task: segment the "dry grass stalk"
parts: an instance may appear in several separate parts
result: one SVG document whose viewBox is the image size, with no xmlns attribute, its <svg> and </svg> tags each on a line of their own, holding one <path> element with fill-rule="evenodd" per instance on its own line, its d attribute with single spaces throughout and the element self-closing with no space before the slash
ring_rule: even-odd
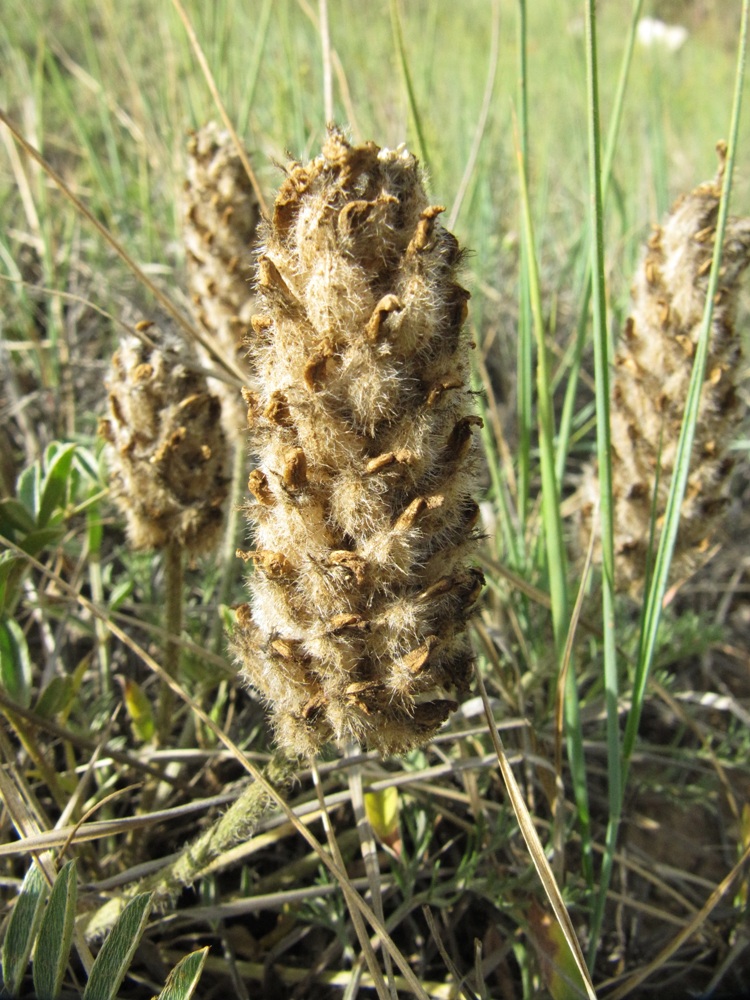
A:
<svg viewBox="0 0 750 1000">
<path fill-rule="evenodd" d="M 461 256 L 456 240 L 436 221 L 441 210 L 427 202 L 416 159 L 405 150 L 381 150 L 371 142 L 354 148 L 333 128 L 320 156 L 305 166 L 292 162 L 263 235 L 265 249 L 258 266 L 260 313 L 254 317 L 249 349 L 255 377 L 246 394 L 252 438 L 261 463 L 250 475 L 248 513 L 255 527 L 253 603 L 238 610 L 235 644 L 247 678 L 272 707 L 278 742 L 295 753 L 312 753 L 329 740 L 355 739 L 384 753 L 401 752 L 422 744 L 442 725 L 469 683 L 473 658 L 465 626 L 484 579 L 467 561 L 474 544 L 478 507 L 472 496 L 478 456 L 468 383 L 468 347 L 463 329 L 468 294 L 456 280 Z"/>
<path fill-rule="evenodd" d="M 714 241 L 722 178 L 722 167 L 716 177 L 677 201 L 663 226 L 655 227 L 633 285 L 633 309 L 616 353 L 611 392 L 611 429 L 617 588 L 637 594 L 643 586 L 648 556 L 655 484 L 658 477 L 655 505 L 656 544 L 667 498 L 697 340 L 701 326 Z M 683 577 L 697 570 L 706 556 L 728 502 L 733 459 L 729 450 L 742 412 L 736 391 L 741 346 L 734 327 L 739 279 L 750 261 L 750 220 L 733 218 L 727 224 L 720 286 L 714 306 L 712 330 L 690 473 L 672 565 L 673 576 Z M 586 468 L 581 489 L 580 548 L 585 551 L 599 488 L 596 465 Z"/>
<path fill-rule="evenodd" d="M 255 259 L 254 250 L 260 213 L 256 196 L 230 135 L 211 123 L 191 134 L 187 148 L 188 155 L 187 174 L 183 197 L 183 230 L 187 256 L 189 289 L 196 319 L 225 356 L 235 359 L 244 368 L 245 349 L 243 344 L 255 306 L 251 288 Z M 230 437 L 239 437 L 245 431 L 246 411 L 239 391 L 231 384 L 218 379 L 209 379 L 209 389 L 221 399 L 224 428 Z"/>
</svg>

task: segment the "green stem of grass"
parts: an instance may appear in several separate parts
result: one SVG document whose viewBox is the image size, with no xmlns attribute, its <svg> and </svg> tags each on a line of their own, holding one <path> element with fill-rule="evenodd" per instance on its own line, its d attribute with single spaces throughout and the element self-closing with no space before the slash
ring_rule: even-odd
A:
<svg viewBox="0 0 750 1000">
<path fill-rule="evenodd" d="M 390 7 L 391 23 L 395 49 L 397 53 L 412 122 L 414 129 L 418 157 L 424 166 L 429 166 L 429 161 L 422 123 L 406 56 L 401 20 L 398 5 L 398 0 L 390 0 Z"/>
<path fill-rule="evenodd" d="M 537 349 L 537 402 L 542 489 L 542 519 L 544 528 L 556 663 L 558 670 L 562 668 L 569 625 L 566 562 L 560 507 L 559 486 L 555 469 L 555 434 L 553 404 L 534 237 L 523 156 L 517 141 L 516 147 L 523 219 L 524 240 L 528 248 L 527 269 L 530 308 Z M 577 686 L 574 666 L 571 658 L 565 684 L 565 708 L 566 738 L 575 798 L 581 832 L 584 871 L 590 884 L 593 876 L 590 861 L 591 852 L 590 817 Z"/>
<path fill-rule="evenodd" d="M 525 538 L 526 521 L 529 507 L 531 470 L 531 445 L 534 422 L 533 407 L 533 336 L 529 298 L 528 271 L 528 260 L 529 250 L 525 236 L 525 229 L 522 223 L 522 237 L 520 242 L 519 299 L 519 317 L 517 351 L 518 487 L 518 497 L 519 539 Z M 527 23 L 525 0 L 518 0 L 517 37 L 518 65 L 518 94 L 519 140 L 524 172 L 527 170 L 529 152 L 528 133 Z"/>
<path fill-rule="evenodd" d="M 587 0 L 586 15 L 586 56 L 588 103 L 589 178 L 592 243 L 591 282 L 593 302 L 593 324 L 597 425 L 597 454 L 599 471 L 601 556 L 602 566 L 602 609 L 603 661 L 607 731 L 608 800 L 610 820 L 618 824 L 622 802 L 622 767 L 620 746 L 618 708 L 619 686 L 617 666 L 614 583 L 614 537 L 611 457 L 609 372 L 610 368 L 610 353 L 606 311 L 603 224 L 602 183 L 595 1 Z M 595 907 L 591 930 L 589 960 L 591 964 L 597 951 L 601 916 L 599 908 Z M 608 883 L 611 872 L 612 853 L 605 855 L 598 899 L 606 898 L 606 887 L 602 893 L 603 881 Z"/>
<path fill-rule="evenodd" d="M 562 478 L 567 462 L 578 388 L 578 380 L 584 349 L 587 342 L 589 310 L 592 292 L 592 273 L 593 259 L 589 232 L 583 248 L 585 264 L 580 301 L 579 319 L 571 364 L 569 370 L 560 421 L 557 454 L 557 476 Z M 606 205 L 617 143 L 619 136 L 638 26 L 644 0 L 634 0 L 619 73 L 601 169 L 601 205 Z"/>
</svg>

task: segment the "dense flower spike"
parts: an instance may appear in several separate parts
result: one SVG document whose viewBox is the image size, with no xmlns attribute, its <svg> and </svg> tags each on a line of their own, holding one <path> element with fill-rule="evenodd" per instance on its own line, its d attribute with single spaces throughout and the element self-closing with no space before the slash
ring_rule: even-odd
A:
<svg viewBox="0 0 750 1000">
<path fill-rule="evenodd" d="M 383 753 L 402 752 L 424 743 L 443 723 L 468 685 L 473 661 L 465 625 L 483 585 L 482 573 L 468 564 L 479 509 L 473 497 L 478 459 L 473 429 L 482 422 L 471 411 L 468 378 L 468 346 L 462 330 L 469 295 L 455 279 L 461 256 L 455 238 L 438 224 L 439 209 L 426 200 L 416 159 L 405 150 L 382 150 L 372 143 L 352 147 L 338 131 L 332 129 L 321 155 L 306 166 L 292 163 L 277 199 L 258 266 L 260 313 L 253 318 L 250 353 L 255 379 L 246 393 L 251 431 L 260 462 L 250 476 L 250 516 L 255 525 L 253 601 L 237 613 L 236 647 L 250 682 L 272 706 L 278 742 L 297 753 L 312 753 L 329 740 L 356 740 Z"/>
<path fill-rule="evenodd" d="M 189 288 L 196 319 L 224 355 L 244 366 L 245 349 L 243 343 L 256 304 L 250 291 L 255 261 L 253 252 L 260 213 L 257 199 L 230 135 L 210 123 L 191 135 L 187 145 L 188 157 L 187 174 L 183 198 L 183 227 L 188 266 Z M 221 399 L 225 430 L 232 436 L 241 436 L 245 429 L 245 409 L 239 390 L 229 383 L 216 379 L 209 379 L 209 389 Z"/>
<path fill-rule="evenodd" d="M 150 347 L 133 335 L 125 339 L 114 356 L 108 381 L 109 417 L 100 423 L 101 434 L 108 441 L 113 497 L 126 517 L 129 537 L 134 548 L 162 548 L 174 543 L 192 554 L 212 549 L 219 540 L 223 525 L 222 507 L 228 492 L 226 443 L 219 418 L 220 404 L 216 396 L 209 394 L 204 376 L 189 366 L 185 347 L 176 339 L 160 335 L 147 323 L 140 327 L 154 346 Z"/>
<path fill-rule="evenodd" d="M 717 176 L 677 202 L 664 225 L 654 230 L 633 286 L 633 308 L 616 355 L 611 394 L 611 429 L 617 588 L 637 593 L 643 585 L 647 562 L 657 470 L 656 542 L 666 503 L 696 345 L 700 330 L 713 251 L 722 173 L 721 168 Z M 739 277 L 750 262 L 750 219 L 730 219 L 727 225 L 719 290 L 714 306 L 710 346 L 693 451 L 693 458 L 673 561 L 672 574 L 680 578 L 699 567 L 726 506 L 732 462 L 729 447 L 737 428 L 740 406 L 736 391 L 740 345 L 734 326 Z M 599 493 L 596 467 L 586 469 L 581 490 L 580 544 L 585 549 L 591 529 L 591 516 Z"/>
</svg>

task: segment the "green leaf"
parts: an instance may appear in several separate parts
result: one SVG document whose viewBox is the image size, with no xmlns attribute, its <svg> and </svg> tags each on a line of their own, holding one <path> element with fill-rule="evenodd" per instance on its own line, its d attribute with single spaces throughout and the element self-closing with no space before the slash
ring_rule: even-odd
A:
<svg viewBox="0 0 750 1000">
<path fill-rule="evenodd" d="M 379 792 L 365 793 L 364 800 L 367 817 L 374 831 L 380 840 L 392 847 L 400 839 L 399 822 L 399 792 L 397 786 L 388 786 Z"/>
<path fill-rule="evenodd" d="M 39 512 L 37 520 L 40 526 L 46 526 L 55 510 L 64 507 L 68 493 L 68 484 L 72 462 L 76 446 L 72 444 L 61 446 L 56 443 L 48 448 L 46 457 L 51 458 L 42 483 Z"/>
<path fill-rule="evenodd" d="M 15 498 L 6 498 L 0 501 L 0 533 L 14 542 L 21 535 L 25 535 L 36 527 L 36 522 L 25 505 Z"/>
<path fill-rule="evenodd" d="M 28 707 L 31 699 L 32 672 L 28 648 L 23 632 L 14 620 L 0 620 L 0 684 L 13 700 L 23 707 Z"/>
<path fill-rule="evenodd" d="M 47 526 L 35 529 L 24 537 L 19 540 L 19 547 L 32 556 L 36 556 L 49 546 L 57 543 L 62 537 L 64 530 L 61 526 Z"/>
<path fill-rule="evenodd" d="M 27 561 L 6 551 L 0 553 L 0 612 L 10 611 L 14 605 L 17 598 L 21 582 L 28 567 Z"/>
<path fill-rule="evenodd" d="M 111 932 L 104 942 L 92 968 L 91 973 L 83 994 L 82 1000 L 114 1000 L 144 931 L 150 913 L 153 893 L 138 894 L 131 900 L 121 914 Z"/>
<path fill-rule="evenodd" d="M 38 1000 L 57 1000 L 69 958 L 76 911 L 77 895 L 77 881 L 75 861 L 69 861 L 61 869 L 55 881 L 40 929 L 34 954 L 33 980 Z"/>
<path fill-rule="evenodd" d="M 537 954 L 542 972 L 551 997 L 555 1000 L 580 1000 L 587 997 L 587 990 L 560 925 L 536 901 L 532 899 L 527 915 L 529 922 L 529 933 Z"/>
<path fill-rule="evenodd" d="M 36 522 L 39 509 L 40 497 L 40 485 L 41 471 L 39 463 L 35 463 L 20 472 L 17 484 L 17 497 Z"/>
<path fill-rule="evenodd" d="M 71 678 L 67 676 L 54 676 L 40 694 L 34 707 L 35 714 L 43 718 L 51 719 L 69 706 L 75 695 L 75 686 Z"/>
<path fill-rule="evenodd" d="M 138 684 L 128 678 L 123 678 L 123 687 L 124 703 L 132 724 L 135 738 L 144 743 L 152 739 L 155 731 L 154 716 L 150 701 Z"/>
<path fill-rule="evenodd" d="M 39 866 L 33 862 L 24 879 L 18 899 L 11 914 L 2 946 L 2 971 L 5 991 L 12 997 L 18 995 L 44 909 L 44 904 L 48 890 L 47 882 Z"/>
<path fill-rule="evenodd" d="M 209 948 L 205 947 L 184 957 L 170 973 L 164 988 L 155 1000 L 188 1000 L 192 996 L 200 978 Z"/>
<path fill-rule="evenodd" d="M 134 585 L 132 579 L 128 578 L 113 586 L 107 602 L 110 610 L 115 611 L 130 597 L 134 589 Z"/>
</svg>

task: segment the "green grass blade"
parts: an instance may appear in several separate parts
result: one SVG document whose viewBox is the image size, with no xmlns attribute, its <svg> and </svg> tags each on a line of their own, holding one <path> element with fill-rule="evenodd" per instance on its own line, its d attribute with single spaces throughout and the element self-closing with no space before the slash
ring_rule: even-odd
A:
<svg viewBox="0 0 750 1000">
<path fill-rule="evenodd" d="M 565 579 L 566 562 L 559 505 L 559 488 L 554 465 L 554 444 L 555 436 L 553 402 L 549 391 L 550 385 L 545 328 L 542 313 L 540 287 L 532 222 L 522 152 L 517 149 L 525 242 L 528 248 L 527 273 L 530 306 L 537 351 L 536 377 L 538 402 L 539 442 L 541 462 L 543 519 L 548 557 L 548 567 L 555 634 L 562 650 L 567 622 L 567 587 Z"/>
<path fill-rule="evenodd" d="M 148 920 L 152 904 L 152 893 L 143 893 L 133 898 L 122 912 L 111 932 L 105 940 L 92 968 L 90 976 L 84 991 L 82 1000 L 114 1000 L 140 940 Z"/>
<path fill-rule="evenodd" d="M 60 993 L 65 972 L 69 960 L 77 903 L 77 879 L 75 861 L 69 861 L 63 867 L 56 878 L 40 928 L 34 955 L 33 970 L 33 981 L 38 1000 L 56 1000 Z"/>
<path fill-rule="evenodd" d="M 414 127 L 417 150 L 417 155 L 424 166 L 429 166 L 430 161 L 428 156 L 421 117 L 419 111 L 406 55 L 400 15 L 398 7 L 398 0 L 391 0 L 390 5 L 391 23 L 394 43 L 398 57 L 412 121 Z"/>
<path fill-rule="evenodd" d="M 155 1000 L 190 1000 L 198 983 L 210 948 L 206 947 L 184 957 L 170 973 L 164 988 Z"/>
<path fill-rule="evenodd" d="M 520 246 L 519 289 L 519 318 L 517 352 L 518 496 L 519 538 L 524 539 L 526 522 L 529 507 L 531 472 L 531 448 L 534 423 L 533 406 L 533 334 L 530 309 L 528 275 L 528 260 L 529 250 L 523 225 Z M 520 145 L 524 169 L 528 163 L 528 88 L 527 65 L 527 21 L 525 0 L 518 0 L 517 40 L 519 81 L 518 86 L 518 106 Z"/>
<path fill-rule="evenodd" d="M 618 822 L 622 799 L 622 774 L 618 710 L 619 688 L 616 647 L 614 578 L 614 534 L 611 459 L 609 370 L 611 364 L 606 308 L 603 224 L 602 175 L 599 108 L 595 0 L 587 0 L 586 17 L 586 48 L 588 103 L 589 176 L 591 211 L 591 230 L 594 234 L 591 271 L 597 422 L 597 455 L 599 468 L 600 524 L 602 571 L 602 610 L 603 660 L 607 733 L 608 796 L 610 822 Z M 599 924 L 595 919 L 591 929 L 590 956 L 595 953 L 598 943 Z M 599 899 L 606 898 L 607 885 L 604 875 L 609 872 L 610 857 L 605 859 L 605 870 L 600 878 Z"/>
<path fill-rule="evenodd" d="M 490 417 L 482 395 L 482 384 L 475 370 L 472 374 L 472 388 L 476 394 L 478 412 L 483 421 L 481 437 L 490 479 L 490 496 L 494 499 L 507 560 L 513 568 L 518 568 L 518 549 L 519 535 L 514 525 L 507 493 L 507 487 L 504 473 L 492 431 Z"/>
<path fill-rule="evenodd" d="M 559 668 L 562 664 L 568 629 L 568 601 L 566 571 L 566 560 L 559 500 L 559 486 L 555 469 L 555 437 L 553 405 L 535 245 L 523 156 L 517 144 L 518 169 L 523 217 L 524 239 L 528 249 L 528 270 L 529 300 L 537 351 L 537 400 L 542 489 L 542 518 L 544 529 L 556 659 Z M 584 865 L 588 879 L 591 875 L 590 865 L 586 860 L 590 854 L 590 820 L 585 765 L 575 669 L 571 666 L 567 673 L 565 689 L 566 737 L 574 792 L 581 830 Z"/>
<path fill-rule="evenodd" d="M 576 405 L 579 372 L 587 337 L 588 317 L 592 291 L 592 253 L 590 243 L 586 242 L 582 249 L 586 260 L 580 302 L 579 319 L 573 353 L 560 420 L 557 455 L 557 467 L 558 475 L 561 479 L 567 460 Z M 630 74 L 637 31 L 637 25 L 641 15 L 643 0 L 634 0 L 621 63 L 601 168 L 601 205 L 606 204 L 623 113 L 625 97 Z"/>
<path fill-rule="evenodd" d="M 25 876 L 18 899 L 9 919 L 2 946 L 2 971 L 4 990 L 11 996 L 16 996 L 19 992 L 31 952 L 44 911 L 44 905 L 48 891 L 48 886 L 41 869 L 35 862 Z"/>
<path fill-rule="evenodd" d="M 244 89 L 237 114 L 237 131 L 241 136 L 246 132 L 250 113 L 253 107 L 259 77 L 266 45 L 271 14 L 275 5 L 274 0 L 265 0 L 257 21 L 258 26 L 255 41 L 255 46 L 246 78 L 243 82 Z"/>
</svg>

